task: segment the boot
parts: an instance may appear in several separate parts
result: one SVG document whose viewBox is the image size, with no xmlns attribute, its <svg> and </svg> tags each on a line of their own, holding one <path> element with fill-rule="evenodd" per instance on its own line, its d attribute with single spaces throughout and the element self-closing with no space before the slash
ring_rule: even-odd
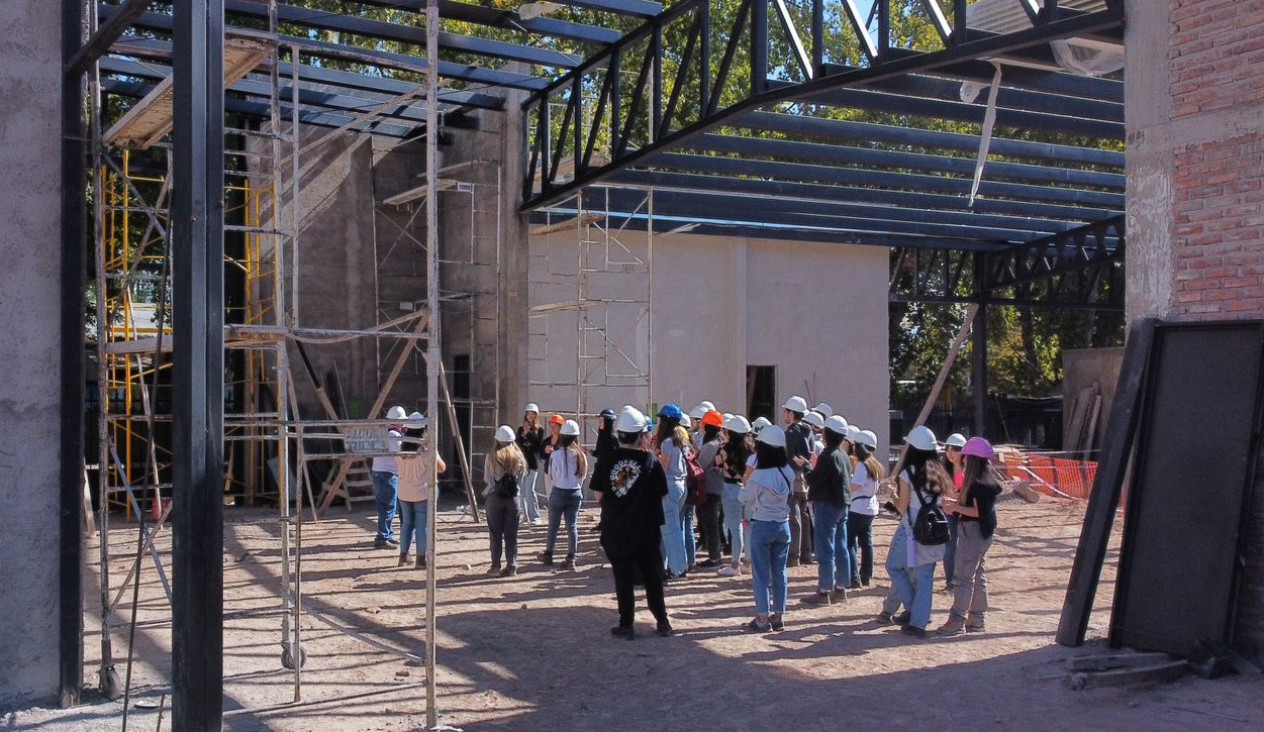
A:
<svg viewBox="0 0 1264 732">
<path fill-rule="evenodd" d="M 574 554 L 568 553 L 562 567 L 563 571 L 576 571 L 576 565 L 575 558 Z"/>
<path fill-rule="evenodd" d="M 409 558 L 407 553 L 401 553 L 399 556 L 398 566 L 406 566 L 408 562 Z"/>
<path fill-rule="evenodd" d="M 544 566 L 553 566 L 553 555 L 551 551 L 546 550 L 541 552 L 538 556 L 539 559 Z"/>
<path fill-rule="evenodd" d="M 418 554 L 416 558 L 416 565 L 415 565 L 417 569 L 426 569 L 428 565 L 427 560 L 427 554 Z"/>
</svg>

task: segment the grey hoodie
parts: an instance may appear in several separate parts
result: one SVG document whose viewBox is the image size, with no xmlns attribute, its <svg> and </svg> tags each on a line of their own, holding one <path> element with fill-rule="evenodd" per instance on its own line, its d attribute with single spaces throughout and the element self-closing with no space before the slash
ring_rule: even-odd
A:
<svg viewBox="0 0 1264 732">
<path fill-rule="evenodd" d="M 739 495 L 740 502 L 749 508 L 751 520 L 778 522 L 788 521 L 789 515 L 788 498 L 795 475 L 789 466 L 781 468 L 770 468 L 756 469 L 749 480 L 742 488 Z"/>
</svg>

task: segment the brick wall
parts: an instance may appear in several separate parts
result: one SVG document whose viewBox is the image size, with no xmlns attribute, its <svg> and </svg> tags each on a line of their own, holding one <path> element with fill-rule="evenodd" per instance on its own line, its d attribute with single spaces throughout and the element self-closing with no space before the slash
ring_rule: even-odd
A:
<svg viewBox="0 0 1264 732">
<path fill-rule="evenodd" d="M 1171 129 L 1187 130 L 1190 138 L 1172 140 L 1172 295 L 1170 317 L 1186 320 L 1264 318 L 1264 73 L 1264 7 L 1231 0 L 1169 0 L 1170 43 L 1167 54 Z M 1258 659 L 1264 656 L 1264 459 L 1262 455 L 1247 536 L 1247 564 L 1238 609 L 1237 645 Z M 1130 10 L 1142 4 L 1133 0 Z"/>
</svg>

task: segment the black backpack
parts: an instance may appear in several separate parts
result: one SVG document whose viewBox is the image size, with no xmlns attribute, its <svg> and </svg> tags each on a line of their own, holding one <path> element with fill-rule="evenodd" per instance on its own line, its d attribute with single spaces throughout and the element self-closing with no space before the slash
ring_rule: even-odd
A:
<svg viewBox="0 0 1264 732">
<path fill-rule="evenodd" d="M 518 481 L 516 475 L 511 472 L 507 472 L 494 482 L 494 490 L 497 495 L 508 498 L 516 497 L 518 493 Z"/>
<path fill-rule="evenodd" d="M 948 524 L 946 515 L 940 506 L 932 500 L 928 502 L 923 500 L 920 491 L 914 488 L 914 492 L 917 496 L 920 506 L 913 524 L 913 535 L 916 542 L 928 546 L 936 546 L 946 544 L 950 537 Z"/>
</svg>

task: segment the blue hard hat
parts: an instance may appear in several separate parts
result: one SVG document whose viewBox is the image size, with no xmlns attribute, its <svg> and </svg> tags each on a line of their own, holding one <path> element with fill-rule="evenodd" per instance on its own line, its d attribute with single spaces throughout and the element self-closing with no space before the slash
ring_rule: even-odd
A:
<svg viewBox="0 0 1264 732">
<path fill-rule="evenodd" d="M 679 406 L 674 403 L 666 403 L 660 410 L 658 414 L 659 417 L 668 418 L 678 420 L 682 419 L 683 413 Z"/>
<path fill-rule="evenodd" d="M 616 416 L 615 412 L 611 408 L 606 408 L 601 411 L 600 415 L 603 419 L 610 420 L 615 420 Z"/>
</svg>

